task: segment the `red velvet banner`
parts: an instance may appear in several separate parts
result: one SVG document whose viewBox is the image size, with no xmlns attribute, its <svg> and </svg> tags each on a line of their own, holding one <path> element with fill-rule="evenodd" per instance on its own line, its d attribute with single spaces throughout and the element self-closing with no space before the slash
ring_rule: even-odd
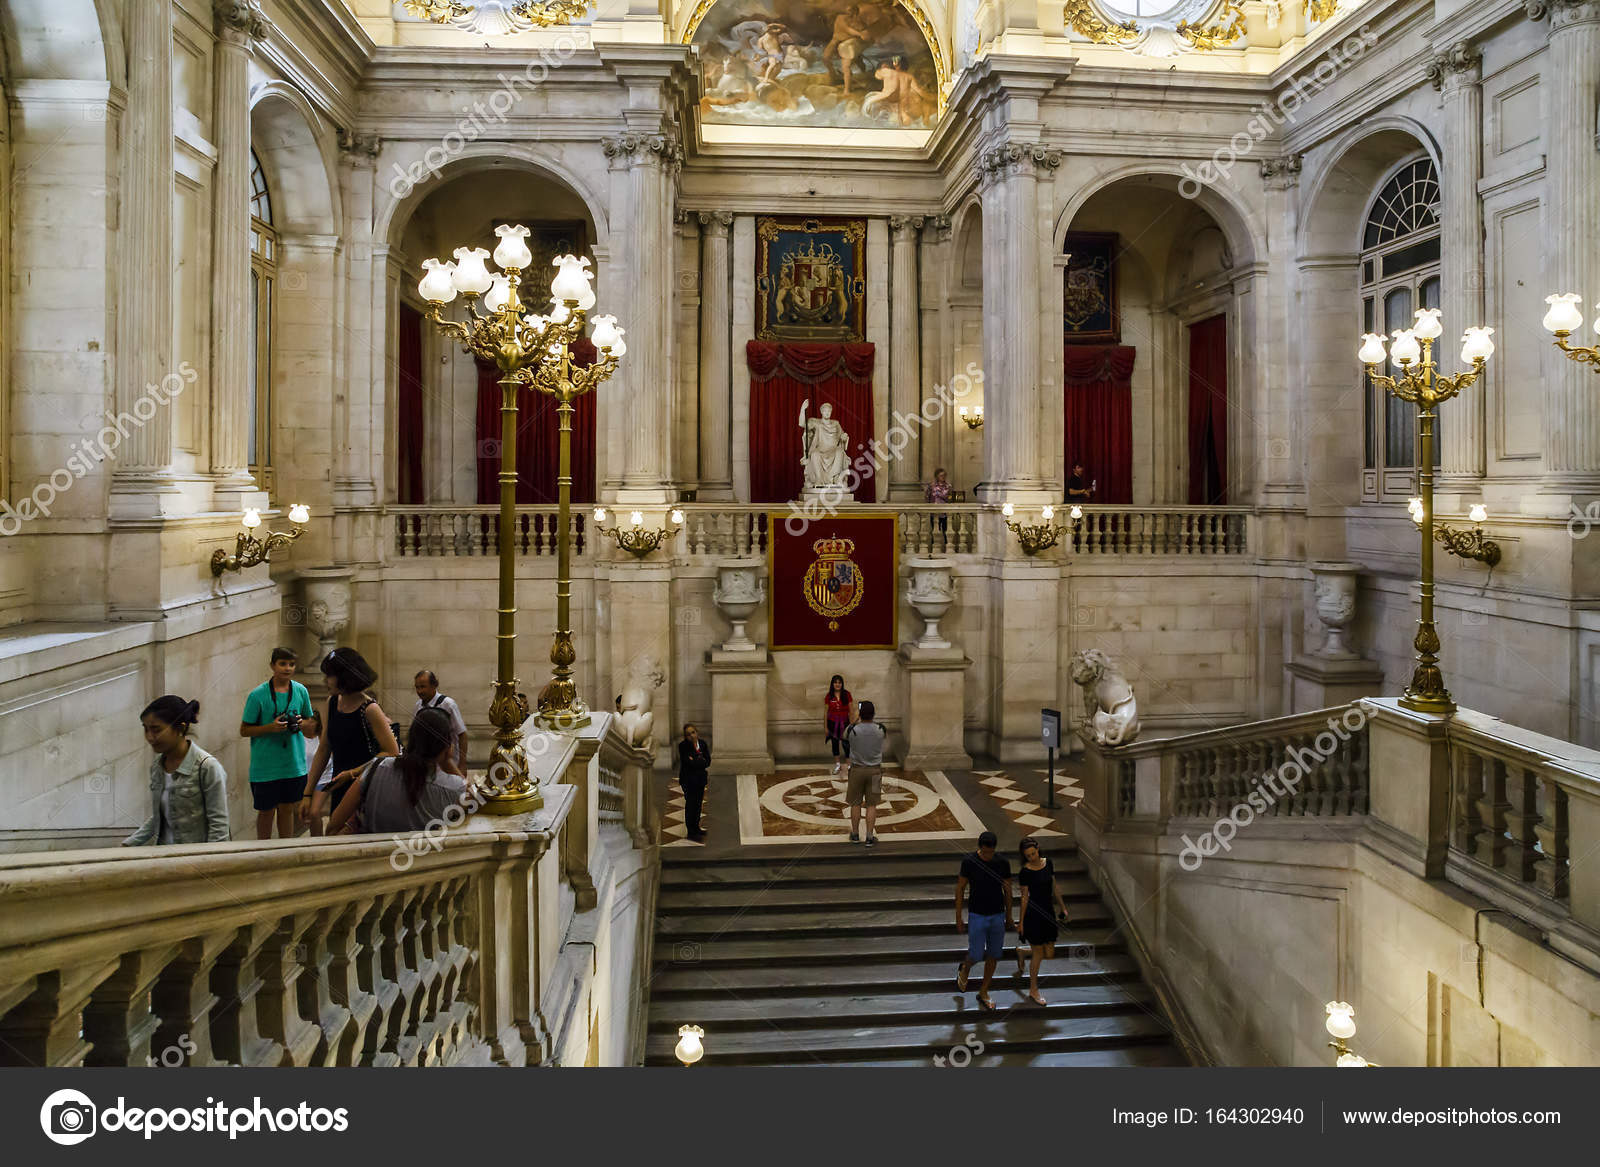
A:
<svg viewBox="0 0 1600 1167">
<path fill-rule="evenodd" d="M 425 485 L 423 475 L 423 450 L 425 435 L 422 384 L 422 354 L 423 316 L 409 305 L 400 304 L 398 321 L 397 384 L 397 441 L 399 456 L 397 470 L 397 503 L 404 505 L 418 505 L 425 502 Z"/>
<path fill-rule="evenodd" d="M 872 383 L 875 352 L 873 344 L 771 343 L 753 339 L 747 343 L 747 361 L 751 377 L 750 433 L 751 499 L 758 503 L 782 503 L 797 499 L 805 481 L 801 461 L 804 434 L 797 423 L 802 402 L 809 400 L 807 415 L 816 418 L 821 404 L 831 404 L 833 416 L 848 436 L 850 465 L 860 468 L 873 465 L 866 453 L 874 438 Z M 853 496 L 860 503 L 876 502 L 875 475 L 857 470 L 861 477 Z"/>
<path fill-rule="evenodd" d="M 769 642 L 772 649 L 891 649 L 897 647 L 897 517 L 893 515 L 842 515 L 801 522 L 777 512 L 769 517 Z"/>
</svg>

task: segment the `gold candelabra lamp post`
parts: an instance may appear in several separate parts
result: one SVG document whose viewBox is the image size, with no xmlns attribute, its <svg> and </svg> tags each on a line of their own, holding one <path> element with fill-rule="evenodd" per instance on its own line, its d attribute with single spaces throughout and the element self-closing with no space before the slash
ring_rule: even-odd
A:
<svg viewBox="0 0 1600 1167">
<path fill-rule="evenodd" d="M 1462 339 L 1461 361 L 1472 368 L 1450 376 L 1436 372 L 1431 347 L 1443 330 L 1438 309 L 1425 308 L 1417 310 L 1413 328 L 1395 330 L 1387 358 L 1400 368 L 1400 375 L 1392 378 L 1378 373 L 1386 358 L 1383 336 L 1364 333 L 1358 356 L 1374 382 L 1400 399 L 1417 404 L 1418 472 L 1421 517 L 1412 512 L 1421 532 L 1420 613 L 1414 644 L 1418 657 L 1413 676 L 1399 703 L 1410 710 L 1434 714 L 1450 714 L 1457 708 L 1444 685 L 1437 654 L 1441 647 L 1434 621 L 1434 568 L 1433 443 L 1438 404 L 1451 398 L 1478 379 L 1493 352 L 1492 327 L 1468 327 Z"/>
<path fill-rule="evenodd" d="M 1062 533 L 1067 530 L 1076 530 L 1083 518 L 1082 506 L 1072 505 L 1069 509 L 1069 522 L 1065 525 L 1054 523 L 1055 509 L 1051 504 L 1042 507 L 1040 524 L 1028 524 L 1012 520 L 1016 513 L 1014 505 L 1008 502 L 1001 507 L 1007 528 L 1017 535 L 1021 550 L 1030 557 L 1057 544 Z"/>
<path fill-rule="evenodd" d="M 1544 301 L 1550 306 L 1541 324 L 1555 336 L 1554 345 L 1572 360 L 1590 365 L 1595 372 L 1600 373 L 1600 346 L 1572 346 L 1567 343 L 1567 337 L 1582 326 L 1584 322 L 1580 309 L 1581 299 L 1575 292 L 1548 295 Z M 1600 334 L 1600 316 L 1596 317 L 1594 328 Z"/>
<path fill-rule="evenodd" d="M 627 527 L 615 524 L 609 527 L 603 526 L 608 516 L 605 507 L 596 507 L 593 513 L 595 529 L 614 539 L 620 549 L 642 559 L 658 549 L 677 529 L 683 522 L 683 512 L 675 507 L 669 512 L 669 527 L 645 527 L 643 513 L 637 510 L 631 511 Z"/>
<path fill-rule="evenodd" d="M 522 274 L 532 262 L 526 226 L 503 224 L 495 229 L 501 240 L 492 257 L 502 271 L 490 272 L 485 248 L 456 248 L 453 263 L 429 259 L 418 291 L 429 304 L 428 319 L 472 355 L 494 362 L 500 371 L 502 429 L 500 486 L 497 670 L 489 716 L 496 732 L 488 775 L 489 797 L 483 809 L 495 814 L 515 814 L 540 808 L 543 801 L 528 773 L 521 728 L 531 710 L 515 675 L 515 555 L 516 423 L 518 390 L 525 384 L 556 399 L 559 417 L 557 626 L 550 655 L 554 675 L 538 696 L 539 724 L 556 730 L 587 725 L 589 712 L 577 697 L 571 669 L 576 658 L 570 625 L 571 485 L 571 423 L 574 400 L 611 376 L 627 349 L 614 316 L 595 317 L 592 340 L 600 355 L 589 367 L 575 366 L 571 346 L 585 332 L 586 314 L 595 304 L 589 259 L 566 255 L 555 260 L 558 273 L 551 285 L 552 308 L 548 317 L 527 311 L 519 295 Z M 459 295 L 465 299 L 465 320 L 446 320 L 442 309 Z"/>
<path fill-rule="evenodd" d="M 242 524 L 246 529 L 237 535 L 235 551 L 232 555 L 222 549 L 215 550 L 210 560 L 211 573 L 218 578 L 226 571 L 241 571 L 270 561 L 271 552 L 281 546 L 291 544 L 301 536 L 309 519 L 308 508 L 300 503 L 290 507 L 289 518 L 296 528 L 290 532 L 270 532 L 263 538 L 256 538 L 255 531 L 262 523 L 259 509 L 249 508 L 243 513 Z"/>
</svg>

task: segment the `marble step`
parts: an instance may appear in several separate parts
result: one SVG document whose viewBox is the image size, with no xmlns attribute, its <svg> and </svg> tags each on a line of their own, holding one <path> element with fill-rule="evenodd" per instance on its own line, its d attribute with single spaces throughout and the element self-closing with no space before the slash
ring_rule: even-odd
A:
<svg viewBox="0 0 1600 1167">
<path fill-rule="evenodd" d="M 989 1068 L 1101 1068 L 1188 1067 L 1190 1063 L 1176 1044 L 1151 1044 L 1108 1048 L 1054 1051 L 997 1053 L 985 1050 L 984 1054 L 957 1060 L 961 1063 Z M 900 1057 L 854 1061 L 805 1061 L 804 1066 L 819 1068 L 926 1068 L 933 1064 L 927 1054 Z M 947 1064 L 957 1065 L 946 1053 Z"/>
<path fill-rule="evenodd" d="M 957 954 L 952 950 L 948 958 L 870 963 L 856 957 L 834 964 L 765 963 L 754 967 L 704 967 L 693 965 L 659 965 L 651 979 L 650 996 L 652 1003 L 727 991 L 749 999 L 819 992 L 847 994 L 927 991 L 951 987 Z M 1093 960 L 1058 958 L 1044 962 L 1040 974 L 1041 991 L 1079 985 L 1138 983 L 1140 974 L 1135 960 L 1120 953 L 1098 952 Z M 1010 966 L 1008 961 L 997 970 L 997 978 Z M 906 955 L 898 949 L 891 957 Z"/>
<path fill-rule="evenodd" d="M 741 908 L 714 914 L 661 918 L 655 935 L 658 947 L 678 941 L 696 941 L 706 944 L 733 939 L 760 939 L 783 940 L 817 937 L 881 936 L 898 940 L 910 933 L 945 933 L 957 938 L 952 903 L 939 906 L 796 912 L 764 917 Z M 1099 901 L 1073 905 L 1071 922 L 1063 933 L 1079 928 L 1104 928 L 1111 923 L 1110 915 Z M 1014 933 L 1008 933 L 1008 943 L 1014 942 Z"/>
<path fill-rule="evenodd" d="M 983 1056 L 1099 1050 L 1115 1046 L 1171 1044 L 1171 1035 L 1163 1020 L 1146 1013 L 1089 1017 L 1051 1016 L 1033 1005 L 988 1013 L 952 1013 L 950 1021 L 923 1025 L 852 1025 L 782 1031 L 769 1029 L 707 1035 L 703 1064 L 781 1065 L 823 1061 L 879 1060 L 893 1058 L 948 1056 L 955 1046 L 971 1051 L 967 1039 L 983 1042 L 985 1055 L 972 1055 L 972 1064 L 982 1064 Z M 676 1033 L 659 1033 L 647 1037 L 646 1065 L 675 1065 Z"/>
<path fill-rule="evenodd" d="M 651 1002 L 650 1032 L 676 1033 L 679 1025 L 690 1021 L 712 1032 L 725 1033 L 760 1028 L 830 1027 L 845 1024 L 861 1026 L 895 1026 L 913 1023 L 939 1025 L 967 1022 L 981 1015 L 975 994 L 982 977 L 973 978 L 966 993 L 956 990 L 952 968 L 947 968 L 944 988 L 928 992 L 866 992 L 780 998 L 743 998 L 734 990 Z M 1041 1007 L 1027 998 L 1027 979 L 997 974 L 989 990 L 1000 1016 L 1016 1009 L 1050 1019 L 1156 1011 L 1152 993 L 1142 984 L 1081 984 L 1062 988 L 1040 987 L 1048 1005 Z"/>
<path fill-rule="evenodd" d="M 790 858 L 777 856 L 754 859 L 747 856 L 704 859 L 698 850 L 670 849 L 663 851 L 662 888 L 682 885 L 700 886 L 706 883 L 777 882 L 853 883 L 863 879 L 944 878 L 954 882 L 962 858 L 972 850 L 969 843 L 932 852 L 896 853 L 881 844 L 869 851 L 862 845 L 849 846 L 837 855 L 823 856 L 808 853 Z M 1075 874 L 1084 870 L 1074 847 L 1045 846 L 1045 852 L 1061 874 Z M 1014 855 L 1006 854 L 1014 869 L 1017 865 Z"/>
<path fill-rule="evenodd" d="M 947 917 L 944 927 L 930 933 L 895 934 L 875 930 L 864 936 L 817 935 L 782 939 L 722 938 L 704 942 L 683 936 L 667 940 L 658 933 L 654 948 L 655 971 L 769 966 L 779 970 L 798 965 L 854 966 L 891 964 L 908 961 L 941 961 L 953 966 L 965 952 L 965 944 Z M 1104 921 L 1091 925 L 1078 921 L 1063 929 L 1056 962 L 1066 965 L 1100 960 L 1109 954 L 1126 954 L 1126 944 L 1119 932 Z M 1015 946 L 1015 933 L 1008 935 L 1007 950 Z"/>
<path fill-rule="evenodd" d="M 949 905 L 953 925 L 955 879 L 944 881 L 927 880 L 902 884 L 863 883 L 828 889 L 823 898 L 814 887 L 779 884 L 759 889 L 716 887 L 663 890 L 657 911 L 664 915 L 688 915 L 743 910 L 749 912 L 781 912 L 815 910 L 820 897 L 843 912 L 860 907 L 910 907 L 936 903 Z M 1086 877 L 1057 876 L 1057 889 L 1069 905 L 1099 901 L 1098 889 Z M 1014 893 L 1014 903 L 1020 903 L 1020 896 Z"/>
</svg>

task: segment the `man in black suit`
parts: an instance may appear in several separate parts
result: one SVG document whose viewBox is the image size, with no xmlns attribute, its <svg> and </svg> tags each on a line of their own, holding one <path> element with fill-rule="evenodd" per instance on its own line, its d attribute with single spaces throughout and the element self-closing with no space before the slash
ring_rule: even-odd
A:
<svg viewBox="0 0 1600 1167">
<path fill-rule="evenodd" d="M 679 784 L 685 796 L 688 837 L 696 842 L 705 840 L 705 832 L 701 827 L 701 814 L 707 783 L 707 772 L 711 756 L 709 744 L 699 738 L 697 727 L 692 723 L 686 723 L 683 730 L 684 735 L 678 746 L 679 762 Z"/>
</svg>

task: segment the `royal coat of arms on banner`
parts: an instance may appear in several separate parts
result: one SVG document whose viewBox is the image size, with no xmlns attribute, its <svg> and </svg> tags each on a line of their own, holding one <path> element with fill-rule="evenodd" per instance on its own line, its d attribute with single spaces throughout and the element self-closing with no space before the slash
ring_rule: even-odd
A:
<svg viewBox="0 0 1600 1167">
<path fill-rule="evenodd" d="M 1067 236 L 1063 247 L 1069 256 L 1064 275 L 1064 338 L 1067 343 L 1116 343 L 1120 341 L 1120 319 L 1115 264 L 1118 237 L 1116 233 L 1071 232 Z"/>
<path fill-rule="evenodd" d="M 769 642 L 772 649 L 894 648 L 896 644 L 898 545 L 896 515 L 834 515 L 797 523 L 793 515 L 773 514 L 769 518 Z"/>
<path fill-rule="evenodd" d="M 757 337 L 769 341 L 835 341 L 858 342 L 864 340 L 865 281 L 864 276 L 866 220 L 813 218 L 791 219 L 760 217 L 757 221 Z"/>
</svg>

